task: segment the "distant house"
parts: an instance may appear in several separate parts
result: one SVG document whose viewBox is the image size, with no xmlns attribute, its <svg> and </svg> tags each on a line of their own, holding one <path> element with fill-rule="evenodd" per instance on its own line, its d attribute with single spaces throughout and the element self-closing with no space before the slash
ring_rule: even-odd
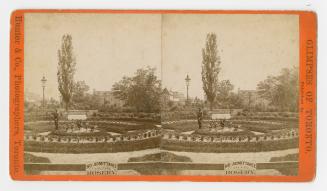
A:
<svg viewBox="0 0 327 191">
<path fill-rule="evenodd" d="M 269 103 L 269 101 L 261 97 L 260 96 L 257 90 L 240 90 L 239 88 L 238 93 L 238 95 L 241 97 L 242 101 L 242 105 L 248 108 L 260 107 L 261 109 L 265 109 L 268 107 Z"/>
<path fill-rule="evenodd" d="M 98 98 L 99 104 L 104 105 L 106 105 L 118 107 L 123 107 L 125 103 L 123 100 L 119 99 L 114 96 L 114 91 L 98 91 L 94 90 L 93 92 L 93 96 L 94 95 Z"/>
<path fill-rule="evenodd" d="M 186 98 L 183 93 L 176 91 L 169 91 L 169 100 L 176 103 L 185 104 L 186 100 Z"/>
</svg>

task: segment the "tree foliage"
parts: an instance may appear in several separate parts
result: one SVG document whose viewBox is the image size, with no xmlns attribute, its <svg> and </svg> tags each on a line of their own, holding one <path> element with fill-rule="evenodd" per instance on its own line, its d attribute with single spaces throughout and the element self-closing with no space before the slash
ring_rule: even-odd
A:
<svg viewBox="0 0 327 191">
<path fill-rule="evenodd" d="M 241 108 L 245 107 L 243 105 L 243 101 L 241 97 L 238 93 L 231 92 L 229 96 L 229 108 Z"/>
<path fill-rule="evenodd" d="M 61 47 L 58 51 L 58 69 L 57 74 L 58 84 L 58 88 L 62 98 L 62 100 L 65 104 L 66 111 L 67 110 L 68 110 L 71 100 L 73 92 L 74 84 L 74 80 L 75 68 L 76 64 L 74 55 L 73 54 L 72 36 L 68 34 L 64 35 L 63 34 Z"/>
<path fill-rule="evenodd" d="M 217 92 L 216 101 L 217 105 L 221 108 L 241 108 L 242 106 L 242 101 L 241 97 L 237 94 L 233 92 L 234 86 L 230 81 L 231 80 L 223 80 L 218 83 L 218 88 Z"/>
<path fill-rule="evenodd" d="M 202 75 L 203 89 L 210 105 L 210 109 L 212 109 L 214 101 L 215 101 L 218 89 L 218 75 L 220 71 L 220 58 L 218 55 L 217 45 L 216 34 L 212 33 L 208 33 L 207 36 L 206 41 L 205 48 L 202 49 Z"/>
<path fill-rule="evenodd" d="M 113 89 L 114 95 L 117 98 L 125 101 L 126 106 L 133 107 L 138 112 L 160 112 L 160 97 L 162 92 L 161 89 L 161 82 L 155 74 L 155 68 L 148 67 L 145 69 L 138 69 L 133 77 L 129 77 L 125 76 L 123 79 L 113 85 Z"/>
<path fill-rule="evenodd" d="M 218 83 L 218 85 L 216 99 L 218 103 L 224 104 L 228 104 L 230 95 L 232 90 L 234 89 L 234 87 L 229 80 L 223 80 Z"/>
<path fill-rule="evenodd" d="M 74 109 L 93 109 L 89 107 L 92 100 L 92 98 L 90 94 L 88 92 L 90 88 L 89 87 L 85 82 L 86 81 L 78 81 L 74 83 L 73 91 L 71 100 L 71 104 Z"/>
<path fill-rule="evenodd" d="M 274 76 L 268 76 L 265 80 L 258 83 L 257 88 L 259 95 L 269 101 L 271 105 L 282 111 L 298 111 L 298 107 L 299 85 L 299 67 L 294 67 L 291 69 L 285 68 L 281 71 L 280 75 Z"/>
</svg>

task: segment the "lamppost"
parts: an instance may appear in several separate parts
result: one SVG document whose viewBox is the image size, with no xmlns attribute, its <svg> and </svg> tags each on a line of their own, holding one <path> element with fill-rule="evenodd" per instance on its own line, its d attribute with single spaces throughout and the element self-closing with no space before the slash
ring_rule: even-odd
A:
<svg viewBox="0 0 327 191">
<path fill-rule="evenodd" d="M 191 79 L 190 78 L 188 74 L 187 74 L 186 78 L 185 78 L 187 90 L 187 100 L 186 102 L 188 105 L 189 101 L 189 96 L 188 92 Z"/>
<path fill-rule="evenodd" d="M 44 110 L 45 107 L 45 89 L 47 80 L 44 75 L 41 80 L 41 82 L 43 90 L 43 97 L 42 104 Z"/>
</svg>

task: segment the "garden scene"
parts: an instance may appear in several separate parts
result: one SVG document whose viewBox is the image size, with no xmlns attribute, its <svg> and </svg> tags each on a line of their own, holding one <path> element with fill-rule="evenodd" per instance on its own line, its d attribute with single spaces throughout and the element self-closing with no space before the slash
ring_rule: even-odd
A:
<svg viewBox="0 0 327 191">
<path fill-rule="evenodd" d="M 257 80 L 246 79 L 253 89 L 244 89 L 248 86 L 241 83 L 237 75 L 225 75 L 230 69 L 225 59 L 224 46 L 216 32 L 206 32 L 201 38 L 197 56 L 196 69 L 188 66 L 186 62 L 179 62 L 171 65 L 163 63 L 131 68 L 127 66 L 118 74 L 114 69 L 106 73 L 101 81 L 101 87 L 94 80 L 98 74 L 91 72 L 102 70 L 96 69 L 97 65 L 91 65 L 85 70 L 79 60 L 80 55 L 78 51 L 81 45 L 79 39 L 68 33 L 62 34 L 58 40 L 55 69 L 44 72 L 38 82 L 38 92 L 25 90 L 24 113 L 24 136 L 25 172 L 29 174 L 72 174 L 85 175 L 86 171 L 82 171 L 86 164 L 107 161 L 117 164 L 117 175 L 225 175 L 226 165 L 239 161 L 254 163 L 256 175 L 297 175 L 299 124 L 298 102 L 299 92 L 299 68 L 295 65 L 280 67 L 278 71 Z M 190 54 L 185 47 L 184 52 L 177 55 L 176 51 L 162 53 L 163 60 L 180 56 L 184 58 L 183 54 Z M 49 170 L 41 165 L 57 165 L 58 170 Z M 144 54 L 144 50 L 134 49 L 135 55 Z M 118 70 L 121 64 L 113 64 Z M 113 59 L 121 59 L 115 54 Z M 102 66 L 110 68 L 110 63 Z M 162 36 L 164 42 L 168 37 Z M 279 168 L 273 165 L 278 162 Z"/>
</svg>

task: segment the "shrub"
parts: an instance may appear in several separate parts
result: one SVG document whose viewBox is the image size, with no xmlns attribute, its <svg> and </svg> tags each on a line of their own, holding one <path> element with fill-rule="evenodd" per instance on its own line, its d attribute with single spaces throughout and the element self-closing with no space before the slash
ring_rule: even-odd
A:
<svg viewBox="0 0 327 191">
<path fill-rule="evenodd" d="M 24 147 L 25 151 L 34 152 L 62 153 L 105 153 L 124 152 L 149 149 L 152 148 L 158 148 L 160 144 L 160 137 L 155 137 L 142 140 L 126 141 L 112 142 L 90 143 L 68 143 L 48 142 L 26 141 L 24 143 Z"/>
<path fill-rule="evenodd" d="M 183 142 L 176 140 L 162 140 L 161 147 L 163 149 L 174 151 L 193 152 L 202 152 L 223 153 L 227 153 L 250 152 L 259 152 L 268 151 L 283 150 L 293 148 L 298 148 L 298 139 L 297 139 L 267 141 L 257 142 L 247 142 L 227 143 L 205 142 Z"/>
</svg>

